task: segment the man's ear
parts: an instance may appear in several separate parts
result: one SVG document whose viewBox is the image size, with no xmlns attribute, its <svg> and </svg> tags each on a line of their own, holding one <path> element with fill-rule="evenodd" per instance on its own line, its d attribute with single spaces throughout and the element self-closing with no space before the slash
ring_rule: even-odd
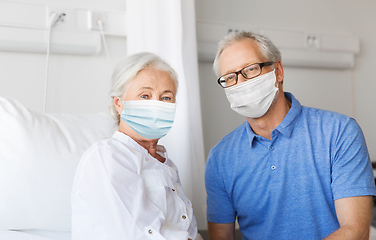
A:
<svg viewBox="0 0 376 240">
<path fill-rule="evenodd" d="M 120 115 L 121 115 L 124 105 L 120 99 L 120 98 L 113 96 L 112 99 L 113 97 L 113 102 L 116 109 L 119 114 Z"/>
<path fill-rule="evenodd" d="M 283 82 L 284 76 L 284 72 L 282 63 L 279 59 L 275 64 L 275 71 L 277 83 L 278 82 L 282 84 Z"/>
</svg>

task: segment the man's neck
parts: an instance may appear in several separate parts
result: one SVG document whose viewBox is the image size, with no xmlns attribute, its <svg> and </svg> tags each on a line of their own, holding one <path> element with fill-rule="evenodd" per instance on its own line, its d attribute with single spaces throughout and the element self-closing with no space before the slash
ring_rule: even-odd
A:
<svg viewBox="0 0 376 240">
<path fill-rule="evenodd" d="M 265 115 L 259 118 L 254 119 L 250 118 L 246 118 L 251 127 L 254 133 L 258 135 L 266 138 L 270 140 L 271 138 L 271 132 L 282 122 L 284 118 L 287 114 L 291 106 L 291 102 L 285 97 L 283 91 L 276 92 L 278 95 Z"/>
</svg>

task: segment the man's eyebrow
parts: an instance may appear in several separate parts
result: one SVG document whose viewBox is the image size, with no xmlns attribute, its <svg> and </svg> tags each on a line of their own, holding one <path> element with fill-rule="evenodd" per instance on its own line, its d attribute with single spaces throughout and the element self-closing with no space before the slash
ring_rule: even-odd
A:
<svg viewBox="0 0 376 240">
<path fill-rule="evenodd" d="M 255 64 L 253 63 L 248 63 L 243 66 L 243 67 L 236 71 L 237 70 L 230 70 L 223 74 L 222 76 L 232 73 L 236 73 L 236 72 L 241 70 L 246 67 Z"/>
</svg>

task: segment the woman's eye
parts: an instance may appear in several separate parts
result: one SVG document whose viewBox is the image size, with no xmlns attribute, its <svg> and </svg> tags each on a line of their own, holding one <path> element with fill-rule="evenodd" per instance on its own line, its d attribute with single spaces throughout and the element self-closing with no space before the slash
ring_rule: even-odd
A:
<svg viewBox="0 0 376 240">
<path fill-rule="evenodd" d="M 144 99 L 148 99 L 150 97 L 147 95 L 141 95 L 140 97 Z"/>
<path fill-rule="evenodd" d="M 170 101 L 171 99 L 171 97 L 168 97 L 166 96 L 161 98 L 163 99 L 161 100 L 166 101 Z"/>
</svg>

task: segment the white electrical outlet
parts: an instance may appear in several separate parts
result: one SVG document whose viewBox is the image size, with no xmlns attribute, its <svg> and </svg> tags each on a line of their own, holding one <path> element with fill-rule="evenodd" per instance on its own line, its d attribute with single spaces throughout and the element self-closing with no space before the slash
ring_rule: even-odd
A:
<svg viewBox="0 0 376 240">
<path fill-rule="evenodd" d="M 56 12 L 57 13 L 59 17 L 56 23 L 54 24 L 53 29 L 67 29 L 71 30 L 76 29 L 76 23 L 75 10 L 73 9 L 61 7 L 50 6 L 48 7 L 47 16 L 47 22 L 52 12 Z"/>
<path fill-rule="evenodd" d="M 228 31 L 228 33 L 234 32 L 238 33 L 236 32 L 240 32 L 240 30 L 239 29 L 235 29 L 229 28 Z"/>
<path fill-rule="evenodd" d="M 89 15 L 89 29 L 94 30 L 100 30 L 99 24 L 99 20 L 100 22 L 101 20 L 102 28 L 105 29 L 105 13 L 103 12 L 90 12 Z"/>
<path fill-rule="evenodd" d="M 247 31 L 256 32 L 254 28 L 253 30 L 249 25 L 241 24 L 231 24 L 227 25 L 227 33 L 236 32 L 236 33 L 244 31 Z"/>
</svg>

